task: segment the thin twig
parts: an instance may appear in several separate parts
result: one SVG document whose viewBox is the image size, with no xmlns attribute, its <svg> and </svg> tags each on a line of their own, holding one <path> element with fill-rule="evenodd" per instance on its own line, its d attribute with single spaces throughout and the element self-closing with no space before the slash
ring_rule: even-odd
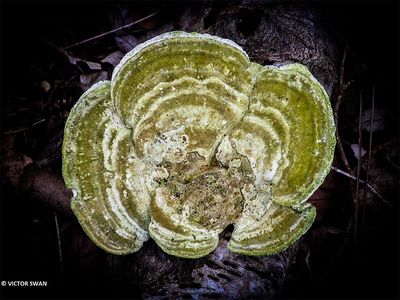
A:
<svg viewBox="0 0 400 300">
<path fill-rule="evenodd" d="M 348 46 L 346 45 L 345 44 L 344 52 L 342 58 L 340 69 L 339 86 L 339 87 L 343 88 L 344 78 L 344 71 L 346 59 L 348 50 Z"/>
<path fill-rule="evenodd" d="M 378 198 L 382 200 L 382 202 L 390 206 L 392 206 L 392 204 L 386 200 L 385 199 L 382 195 L 378 192 L 369 184 L 367 184 L 368 189 L 370 189 Z M 355 181 L 356 179 L 356 177 L 338 168 L 332 166 L 331 169 L 339 174 L 340 174 L 349 178 Z M 365 181 L 361 179 L 358 181 L 362 184 L 365 184 Z"/>
<path fill-rule="evenodd" d="M 46 121 L 46 119 L 42 119 L 32 124 L 32 127 L 37 125 Z"/>
<path fill-rule="evenodd" d="M 24 132 L 28 130 L 29 130 L 31 129 L 27 127 L 23 127 L 23 128 L 16 129 L 14 130 L 10 130 L 3 132 L 4 135 L 15 134 L 20 132 Z M 45 120 L 46 122 L 46 119 L 42 119 L 32 124 L 30 127 L 33 127 L 39 124 L 44 122 Z"/>
<path fill-rule="evenodd" d="M 342 145 L 339 133 L 338 118 L 338 113 L 340 105 L 342 101 L 344 92 L 346 88 L 350 85 L 351 82 L 348 82 L 348 83 L 344 85 L 344 73 L 345 65 L 347 54 L 348 48 L 346 44 L 344 51 L 341 63 L 340 71 L 339 76 L 339 83 L 338 94 L 333 111 L 334 115 L 334 119 L 336 127 L 335 135 L 336 135 L 337 144 L 337 148 L 340 156 L 345 168 L 348 172 L 351 172 L 351 170 Z"/>
<path fill-rule="evenodd" d="M 392 161 L 392 160 L 389 156 L 389 154 L 385 153 L 385 157 L 390 164 L 398 170 L 400 170 L 400 167 Z"/>
<path fill-rule="evenodd" d="M 60 231 L 58 221 L 58 217 L 56 212 L 54 212 L 54 216 L 56 231 L 57 238 L 58 244 L 59 259 L 60 267 L 60 271 L 61 277 L 63 274 L 63 257 L 61 243 Z"/>
<path fill-rule="evenodd" d="M 372 152 L 372 136 L 373 132 L 372 128 L 374 119 L 375 99 L 375 86 L 373 86 L 372 93 L 372 100 L 370 118 L 369 136 L 368 157 L 366 173 L 365 184 L 366 187 L 368 185 L 370 169 L 370 165 Z M 365 219 L 365 209 L 366 203 L 367 189 L 368 188 L 364 187 L 364 191 L 362 201 L 362 210 L 361 227 L 361 231 L 365 230 L 364 229 Z"/>
<path fill-rule="evenodd" d="M 357 250 L 358 232 L 358 227 L 359 205 L 359 199 L 360 177 L 361 161 L 362 129 L 362 108 L 363 104 L 362 91 L 360 91 L 359 110 L 358 131 L 358 147 L 359 151 L 358 156 L 357 167 L 356 188 L 354 202 L 354 241 L 353 239 L 354 245 L 354 253 L 355 255 Z"/>
<path fill-rule="evenodd" d="M 25 131 L 26 130 L 28 130 L 28 128 L 24 127 L 25 128 L 21 128 L 14 130 L 10 130 L 3 133 L 4 135 L 13 134 L 14 134 Z"/>
<path fill-rule="evenodd" d="M 121 30 L 124 29 L 128 28 L 136 24 L 148 19 L 152 17 L 158 13 L 158 11 L 155 12 L 145 17 L 125 25 L 114 29 L 95 36 L 89 38 L 84 40 L 65 47 L 65 49 L 69 49 L 76 46 L 81 45 L 86 43 L 103 37 Z"/>
</svg>

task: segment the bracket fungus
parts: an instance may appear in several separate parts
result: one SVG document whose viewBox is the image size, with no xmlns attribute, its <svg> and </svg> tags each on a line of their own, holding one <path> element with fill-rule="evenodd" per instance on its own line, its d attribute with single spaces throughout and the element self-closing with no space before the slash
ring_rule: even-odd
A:
<svg viewBox="0 0 400 300">
<path fill-rule="evenodd" d="M 115 69 L 111 80 L 97 83 L 84 93 L 73 108 L 66 123 L 63 147 L 63 175 L 67 187 L 73 190 L 72 209 L 86 233 L 98 246 L 111 253 L 124 254 L 138 251 L 151 236 L 165 252 L 179 257 L 194 258 L 205 256 L 216 248 L 220 234 L 230 223 L 235 225 L 228 247 L 231 251 L 248 255 L 262 255 L 276 253 L 285 249 L 309 229 L 315 217 L 315 207 L 305 202 L 322 182 L 330 169 L 335 145 L 334 124 L 331 106 L 326 92 L 305 66 L 295 63 L 282 66 L 263 66 L 251 62 L 245 52 L 235 42 L 206 34 L 171 32 L 156 37 L 138 46 L 126 55 Z"/>
</svg>

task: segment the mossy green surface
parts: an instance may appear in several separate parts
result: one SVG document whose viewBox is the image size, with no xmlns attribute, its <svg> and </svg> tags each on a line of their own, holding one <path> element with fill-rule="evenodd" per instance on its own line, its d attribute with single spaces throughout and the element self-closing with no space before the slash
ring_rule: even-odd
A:
<svg viewBox="0 0 400 300">
<path fill-rule="evenodd" d="M 123 254 L 137 251 L 148 238 L 146 218 L 137 208 L 141 206 L 134 194 L 126 200 L 114 193 L 113 185 L 120 185 L 123 174 L 118 168 L 121 162 L 107 163 L 110 158 L 106 155 L 108 148 L 112 143 L 104 144 L 108 140 L 116 140 L 116 135 L 130 135 L 125 128 L 114 122 L 111 110 L 110 82 L 101 82 L 87 91 L 79 100 L 71 111 L 65 129 L 63 148 L 63 176 L 67 187 L 73 190 L 74 194 L 71 205 L 74 213 L 89 237 L 99 246 L 112 253 Z M 116 148 L 120 156 L 115 159 L 128 160 L 127 149 L 133 144 L 129 140 L 124 143 L 118 143 Z"/>
<path fill-rule="evenodd" d="M 294 64 L 279 67 L 263 66 L 250 62 L 245 52 L 233 42 L 216 37 L 194 33 L 172 32 L 157 37 L 138 46 L 125 56 L 114 71 L 111 82 L 98 83 L 83 95 L 72 110 L 66 124 L 63 148 L 63 174 L 67 187 L 74 190 L 72 208 L 83 228 L 96 244 L 111 253 L 122 254 L 138 251 L 150 235 L 164 251 L 172 255 L 189 258 L 201 257 L 213 251 L 218 243 L 218 236 L 228 224 L 234 224 L 235 228 L 228 246 L 231 251 L 248 255 L 262 255 L 276 253 L 286 248 L 308 230 L 315 217 L 315 208 L 304 203 L 329 172 L 335 144 L 334 126 L 332 112 L 327 94 L 304 65 Z"/>
</svg>

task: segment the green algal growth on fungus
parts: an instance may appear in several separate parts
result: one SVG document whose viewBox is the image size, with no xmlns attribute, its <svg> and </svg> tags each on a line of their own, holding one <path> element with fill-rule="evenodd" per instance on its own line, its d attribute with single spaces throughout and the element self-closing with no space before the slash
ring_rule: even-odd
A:
<svg viewBox="0 0 400 300">
<path fill-rule="evenodd" d="M 231 251 L 249 255 L 262 255 L 276 253 L 285 249 L 309 229 L 315 217 L 315 208 L 305 202 L 321 183 L 329 171 L 332 160 L 335 143 L 333 118 L 328 95 L 303 64 L 291 64 L 279 67 L 258 65 L 250 62 L 246 53 L 234 42 L 205 34 L 173 32 L 161 35 L 139 45 L 124 57 L 114 71 L 111 81 L 100 82 L 83 94 L 72 110 L 66 124 L 63 148 L 63 174 L 67 187 L 73 190 L 72 209 L 87 234 L 98 246 L 111 253 L 124 254 L 138 251 L 151 236 L 165 252 L 177 256 L 191 258 L 201 257 L 213 251 L 218 243 L 218 236 L 230 223 L 235 225 L 228 247 Z"/>
</svg>

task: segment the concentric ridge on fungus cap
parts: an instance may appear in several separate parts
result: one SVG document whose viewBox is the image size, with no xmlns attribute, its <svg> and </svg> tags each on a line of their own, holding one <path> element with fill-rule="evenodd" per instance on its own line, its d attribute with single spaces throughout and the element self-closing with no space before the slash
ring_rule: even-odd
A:
<svg viewBox="0 0 400 300">
<path fill-rule="evenodd" d="M 152 237 L 165 252 L 179 257 L 196 258 L 206 255 L 216 248 L 221 231 L 230 223 L 235 225 L 228 247 L 231 251 L 249 255 L 262 255 L 276 253 L 286 248 L 308 230 L 315 217 L 315 208 L 305 202 L 326 177 L 332 162 L 335 143 L 333 116 L 328 96 L 325 91 L 304 65 L 292 64 L 279 67 L 251 63 L 246 53 L 235 42 L 205 34 L 178 32 L 170 32 L 154 38 L 138 46 L 125 56 L 114 71 L 111 82 L 98 83 L 83 94 L 71 111 L 65 127 L 63 150 L 63 174 L 67 187 L 73 190 L 72 208 L 82 226 L 89 236 L 98 246 L 111 253 L 124 254 L 138 251 L 148 238 Z"/>
</svg>

